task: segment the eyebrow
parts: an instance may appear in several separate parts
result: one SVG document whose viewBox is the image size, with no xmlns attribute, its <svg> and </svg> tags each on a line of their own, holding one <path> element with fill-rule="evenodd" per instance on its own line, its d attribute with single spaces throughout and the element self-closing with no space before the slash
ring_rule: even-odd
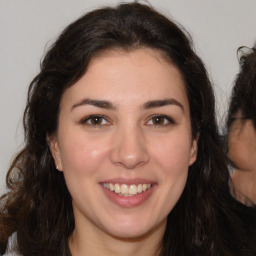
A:
<svg viewBox="0 0 256 256">
<path fill-rule="evenodd" d="M 86 98 L 84 99 L 83 99 L 78 102 L 72 106 L 71 110 L 72 110 L 80 106 L 86 105 L 90 105 L 100 108 L 113 110 L 117 108 L 111 103 L 111 102 L 103 100 L 99 100 Z"/>
<path fill-rule="evenodd" d="M 81 100 L 72 106 L 71 110 L 72 110 L 80 106 L 89 105 L 91 105 L 100 108 L 114 110 L 116 109 L 116 105 L 115 107 L 111 102 L 103 100 L 99 100 L 86 98 Z M 143 104 L 141 108 L 142 110 L 145 109 L 147 110 L 148 109 L 170 105 L 174 105 L 180 107 L 183 112 L 184 112 L 184 108 L 182 104 L 178 101 L 172 98 L 168 98 L 168 99 L 159 100 L 155 100 L 149 101 Z"/>
<path fill-rule="evenodd" d="M 172 98 L 167 98 L 169 99 L 157 100 L 149 101 L 143 104 L 142 109 L 149 109 L 153 108 L 166 106 L 169 105 L 174 105 L 180 107 L 183 112 L 184 112 L 184 108 L 182 104 L 178 101 Z"/>
</svg>

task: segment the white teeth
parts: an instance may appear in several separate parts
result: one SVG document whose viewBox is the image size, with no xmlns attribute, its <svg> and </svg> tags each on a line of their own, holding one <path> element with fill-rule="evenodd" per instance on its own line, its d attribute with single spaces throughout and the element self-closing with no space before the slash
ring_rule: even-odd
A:
<svg viewBox="0 0 256 256">
<path fill-rule="evenodd" d="M 141 193 L 143 189 L 142 184 L 139 184 L 137 187 L 137 193 Z"/>
<path fill-rule="evenodd" d="M 113 184 L 110 183 L 108 187 L 107 188 L 109 187 L 110 191 L 114 191 L 114 187 Z"/>
<path fill-rule="evenodd" d="M 104 183 L 103 186 L 108 189 L 109 189 L 109 184 L 108 183 Z"/>
<path fill-rule="evenodd" d="M 128 190 L 129 190 L 128 186 L 126 184 L 122 184 L 121 187 L 121 194 L 128 194 Z"/>
<path fill-rule="evenodd" d="M 134 184 L 130 185 L 124 184 L 118 185 L 120 184 L 104 183 L 103 182 L 103 187 L 107 189 L 116 193 L 117 194 L 124 196 L 133 196 L 138 194 L 144 192 L 152 187 L 152 185 L 150 184 L 138 184 L 137 186 Z"/>
<path fill-rule="evenodd" d="M 118 194 L 121 192 L 119 184 L 115 184 L 114 189 L 115 187 L 115 193 L 119 193 Z"/>
<path fill-rule="evenodd" d="M 136 195 L 137 193 L 137 189 L 136 185 L 131 185 L 129 188 L 129 194 L 132 195 Z"/>
</svg>

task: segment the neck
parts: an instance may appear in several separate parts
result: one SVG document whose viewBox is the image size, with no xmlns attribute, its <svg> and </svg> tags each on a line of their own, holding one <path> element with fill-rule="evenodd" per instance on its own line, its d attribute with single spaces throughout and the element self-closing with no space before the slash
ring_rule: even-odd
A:
<svg viewBox="0 0 256 256">
<path fill-rule="evenodd" d="M 134 238 L 121 238 L 115 237 L 95 227 L 89 228 L 91 227 L 82 228 L 78 224 L 70 238 L 69 242 L 69 246 L 72 254 L 72 256 L 78 256 L 82 255 L 91 256 L 97 255 L 98 256 L 120 256 L 118 255 L 127 256 L 137 256 L 141 255 L 154 256 L 159 256 L 160 254 L 161 245 L 166 225 L 166 220 L 164 223 L 160 223 L 155 229 L 142 236 Z"/>
</svg>

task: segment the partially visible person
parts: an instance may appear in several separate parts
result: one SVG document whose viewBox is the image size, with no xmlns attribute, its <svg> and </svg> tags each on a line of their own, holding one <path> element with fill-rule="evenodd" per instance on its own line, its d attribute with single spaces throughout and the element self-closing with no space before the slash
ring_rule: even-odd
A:
<svg viewBox="0 0 256 256">
<path fill-rule="evenodd" d="M 227 137 L 228 153 L 233 165 L 231 188 L 236 198 L 241 202 L 245 204 L 256 204 L 256 51 L 255 47 L 251 49 L 244 47 L 240 47 L 237 52 L 241 54 L 240 61 L 240 71 L 237 76 L 231 97 L 227 120 Z"/>
</svg>

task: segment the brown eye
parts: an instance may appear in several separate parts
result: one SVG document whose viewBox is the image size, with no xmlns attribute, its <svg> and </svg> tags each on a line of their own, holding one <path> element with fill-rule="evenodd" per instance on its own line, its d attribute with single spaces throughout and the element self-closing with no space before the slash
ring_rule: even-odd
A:
<svg viewBox="0 0 256 256">
<path fill-rule="evenodd" d="M 157 116 L 152 118 L 152 123 L 155 125 L 163 125 L 165 122 L 165 118 L 161 116 Z"/>
<path fill-rule="evenodd" d="M 96 115 L 92 115 L 88 117 L 81 121 L 82 124 L 85 124 L 91 126 L 98 127 L 103 125 L 107 125 L 108 123 L 108 121 L 102 116 Z"/>
<path fill-rule="evenodd" d="M 100 125 L 102 124 L 103 118 L 99 116 L 94 116 L 96 117 L 91 117 L 90 122 L 91 124 L 95 126 Z"/>
<path fill-rule="evenodd" d="M 174 122 L 169 116 L 161 115 L 156 115 L 152 117 L 147 123 L 148 125 L 159 126 L 164 126 L 169 124 L 173 124 Z"/>
</svg>

